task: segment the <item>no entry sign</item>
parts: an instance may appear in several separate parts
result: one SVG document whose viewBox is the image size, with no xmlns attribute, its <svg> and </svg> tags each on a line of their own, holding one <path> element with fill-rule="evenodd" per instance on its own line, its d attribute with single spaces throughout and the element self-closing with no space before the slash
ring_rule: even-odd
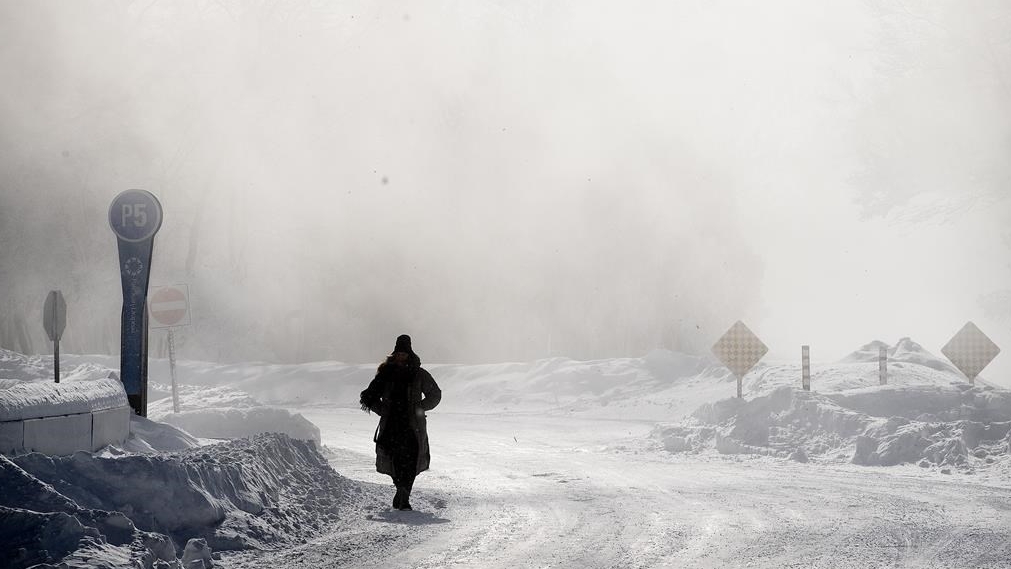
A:
<svg viewBox="0 0 1011 569">
<path fill-rule="evenodd" d="M 148 298 L 148 304 L 150 316 L 150 323 L 152 328 L 166 328 L 184 326 L 190 324 L 188 296 L 188 288 L 185 284 L 158 287 L 153 289 Z"/>
<path fill-rule="evenodd" d="M 190 324 L 188 288 L 184 283 L 175 285 L 155 287 L 148 298 L 149 323 L 151 327 L 167 329 L 173 404 L 173 408 L 176 413 L 180 412 L 178 395 L 174 328 Z"/>
</svg>

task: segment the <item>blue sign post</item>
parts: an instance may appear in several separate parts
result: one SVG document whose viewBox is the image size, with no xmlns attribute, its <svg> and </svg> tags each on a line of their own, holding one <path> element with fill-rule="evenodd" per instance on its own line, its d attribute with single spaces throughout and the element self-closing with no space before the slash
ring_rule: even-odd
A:
<svg viewBox="0 0 1011 569">
<path fill-rule="evenodd" d="M 131 406 L 138 416 L 147 416 L 147 350 L 148 328 L 146 303 L 154 236 L 162 224 L 162 208 L 156 197 L 149 192 L 142 190 L 127 190 L 114 198 L 109 211 L 109 222 L 118 239 L 119 257 L 123 296 L 121 339 L 121 360 L 120 375 Z"/>
</svg>

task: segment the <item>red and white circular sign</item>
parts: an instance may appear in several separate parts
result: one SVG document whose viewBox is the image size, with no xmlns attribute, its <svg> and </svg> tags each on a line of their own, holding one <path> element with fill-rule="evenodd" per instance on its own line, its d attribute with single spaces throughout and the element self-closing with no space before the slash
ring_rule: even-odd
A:
<svg viewBox="0 0 1011 569">
<path fill-rule="evenodd" d="M 156 288 L 149 297 L 148 303 L 152 327 L 169 327 L 180 326 L 188 324 L 188 297 L 185 285 L 175 285 Z"/>
</svg>

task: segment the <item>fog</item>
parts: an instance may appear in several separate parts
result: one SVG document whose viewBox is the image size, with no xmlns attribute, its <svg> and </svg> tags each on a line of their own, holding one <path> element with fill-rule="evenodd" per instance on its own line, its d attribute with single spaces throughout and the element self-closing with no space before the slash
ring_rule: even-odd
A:
<svg viewBox="0 0 1011 569">
<path fill-rule="evenodd" d="M 967 320 L 973 320 L 1006 350 L 1011 350 L 1011 161 L 1011 7 L 1001 2 L 943 2 L 926 7 L 895 2 L 814 3 L 590 2 L 152 2 L 1 2 L 0 25 L 0 345 L 27 352 L 48 353 L 40 312 L 48 289 L 62 289 L 69 306 L 66 352 L 117 353 L 120 295 L 115 239 L 105 217 L 113 196 L 130 187 L 150 190 L 162 201 L 166 217 L 155 242 L 152 283 L 190 285 L 193 325 L 180 331 L 181 357 L 225 361 L 376 361 L 391 349 L 397 333 L 410 333 L 424 361 L 475 363 L 562 355 L 582 359 L 642 354 L 658 346 L 701 354 L 738 318 L 748 323 L 779 357 L 794 357 L 801 343 L 813 344 L 813 358 L 839 357 L 866 341 L 911 336 L 935 352 Z M 152 331 L 154 353 L 164 354 L 164 336 Z"/>
</svg>

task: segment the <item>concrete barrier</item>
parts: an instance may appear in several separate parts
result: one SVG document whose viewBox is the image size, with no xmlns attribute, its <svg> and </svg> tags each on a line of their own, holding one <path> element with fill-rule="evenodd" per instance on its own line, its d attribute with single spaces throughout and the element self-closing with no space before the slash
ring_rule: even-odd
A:
<svg viewBox="0 0 1011 569">
<path fill-rule="evenodd" d="M 92 432 L 91 450 L 95 451 L 109 444 L 122 444 L 129 435 L 130 416 L 132 412 L 131 407 L 121 407 L 119 408 L 92 412 Z"/>
<path fill-rule="evenodd" d="M 52 455 L 67 455 L 79 450 L 91 450 L 92 429 L 92 417 L 90 413 L 24 420 L 24 448 L 26 452 L 39 452 Z"/>
<path fill-rule="evenodd" d="M 24 452 L 24 421 L 13 421 L 9 422 L 0 422 L 0 453 L 12 455 Z"/>
<path fill-rule="evenodd" d="M 80 450 L 95 451 L 109 444 L 122 444 L 129 435 L 130 407 L 122 407 L 88 413 L 0 422 L 0 454 L 18 454 L 28 452 L 39 452 L 51 455 L 67 455 Z"/>
<path fill-rule="evenodd" d="M 0 453 L 9 454 L 36 452 L 52 455 L 65 455 L 80 451 L 95 451 L 109 444 L 122 444 L 129 435 L 131 410 L 121 384 L 110 377 L 108 380 L 63 384 L 49 384 L 38 382 L 19 382 L 0 391 Z"/>
<path fill-rule="evenodd" d="M 0 387 L 0 422 L 88 413 L 101 410 L 128 406 L 127 396 L 121 382 L 113 377 L 94 380 L 65 382 L 59 384 L 43 381 L 22 381 Z"/>
</svg>

